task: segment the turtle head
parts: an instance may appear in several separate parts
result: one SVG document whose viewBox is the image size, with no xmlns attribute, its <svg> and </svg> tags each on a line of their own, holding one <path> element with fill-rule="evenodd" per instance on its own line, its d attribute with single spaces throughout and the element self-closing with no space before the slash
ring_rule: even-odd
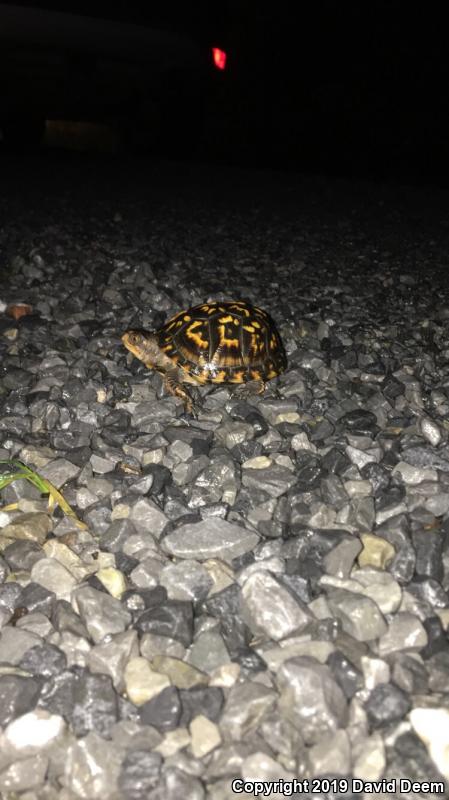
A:
<svg viewBox="0 0 449 800">
<path fill-rule="evenodd" d="M 155 333 L 143 330 L 132 329 L 127 331 L 122 335 L 121 339 L 124 345 L 134 356 L 140 360 L 150 369 L 161 369 L 164 357 L 159 347 Z"/>
</svg>

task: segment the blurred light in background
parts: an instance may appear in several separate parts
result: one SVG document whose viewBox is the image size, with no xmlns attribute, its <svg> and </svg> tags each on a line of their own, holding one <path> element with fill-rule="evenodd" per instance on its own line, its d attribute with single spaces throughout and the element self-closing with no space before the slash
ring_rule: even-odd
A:
<svg viewBox="0 0 449 800">
<path fill-rule="evenodd" d="M 225 51 L 217 47 L 213 47 L 212 50 L 213 60 L 215 65 L 218 70 L 224 70 L 226 66 L 227 55 Z"/>
</svg>

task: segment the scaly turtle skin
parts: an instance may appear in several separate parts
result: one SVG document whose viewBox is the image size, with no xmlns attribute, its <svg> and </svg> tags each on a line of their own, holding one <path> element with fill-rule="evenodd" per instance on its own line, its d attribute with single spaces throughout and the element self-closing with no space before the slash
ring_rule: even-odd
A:
<svg viewBox="0 0 449 800">
<path fill-rule="evenodd" d="M 194 402 L 184 384 L 243 384 L 241 394 L 263 393 L 266 382 L 286 370 L 287 361 L 283 345 L 273 320 L 265 311 L 242 301 L 204 303 L 179 313 L 157 331 L 129 330 L 123 334 L 122 341 L 126 348 L 150 369 L 155 369 L 163 375 L 165 388 L 170 393 L 183 399 L 187 411 L 192 413 Z"/>
</svg>

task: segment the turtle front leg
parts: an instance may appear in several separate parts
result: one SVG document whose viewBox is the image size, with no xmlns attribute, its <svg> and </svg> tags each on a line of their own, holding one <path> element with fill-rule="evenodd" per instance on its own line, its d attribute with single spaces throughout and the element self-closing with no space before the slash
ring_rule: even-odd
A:
<svg viewBox="0 0 449 800">
<path fill-rule="evenodd" d="M 186 412 L 190 414 L 196 414 L 198 410 L 198 405 L 190 393 L 185 387 L 180 379 L 176 370 L 167 372 L 164 376 L 164 388 L 169 394 L 182 399 Z"/>
</svg>

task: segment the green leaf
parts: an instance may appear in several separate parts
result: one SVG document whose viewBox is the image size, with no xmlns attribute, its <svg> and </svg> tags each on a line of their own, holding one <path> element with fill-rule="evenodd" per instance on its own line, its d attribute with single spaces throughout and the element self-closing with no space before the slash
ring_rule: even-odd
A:
<svg viewBox="0 0 449 800">
<path fill-rule="evenodd" d="M 75 521 L 75 524 L 81 529 L 87 529 L 86 524 L 79 520 L 75 513 L 63 496 L 53 484 L 26 465 L 15 459 L 9 460 L 0 460 L 0 463 L 19 470 L 15 472 L 7 471 L 0 474 L 0 490 L 16 480 L 25 479 L 32 483 L 39 490 L 41 494 L 49 495 L 49 509 L 52 509 L 55 505 L 59 505 L 64 513 Z"/>
</svg>

